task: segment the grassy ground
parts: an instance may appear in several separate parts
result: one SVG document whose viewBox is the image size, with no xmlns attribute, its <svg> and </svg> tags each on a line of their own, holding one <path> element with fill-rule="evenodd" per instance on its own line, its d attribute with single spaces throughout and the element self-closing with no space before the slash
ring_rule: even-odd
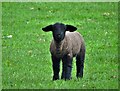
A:
<svg viewBox="0 0 120 91">
<path fill-rule="evenodd" d="M 117 47 L 118 43 L 117 18 L 117 3 L 2 3 L 2 65 L 3 69 L 2 78 L 2 82 L 3 88 L 29 88 L 33 89 L 37 88 L 44 89 L 93 89 L 91 88 L 100 89 L 113 89 L 118 88 L 118 52 Z M 85 62 L 84 75 L 83 79 L 76 79 L 75 74 L 76 73 L 75 60 L 73 62 L 72 80 L 68 81 L 60 80 L 52 82 L 52 71 L 51 60 L 49 50 L 49 45 L 52 38 L 51 32 L 47 33 L 43 32 L 41 28 L 47 25 L 57 22 L 57 21 L 76 26 L 78 29 L 77 31 L 81 33 L 85 39 L 86 47 L 86 57 Z"/>
</svg>

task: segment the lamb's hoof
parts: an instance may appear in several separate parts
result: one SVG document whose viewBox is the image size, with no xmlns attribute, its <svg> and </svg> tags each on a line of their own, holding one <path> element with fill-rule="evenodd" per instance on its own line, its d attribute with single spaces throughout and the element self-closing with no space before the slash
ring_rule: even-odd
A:
<svg viewBox="0 0 120 91">
<path fill-rule="evenodd" d="M 80 74 L 80 73 L 76 75 L 77 78 L 80 79 L 78 78 L 83 78 L 83 74 Z"/>
<path fill-rule="evenodd" d="M 63 77 L 60 78 L 66 81 L 67 80 L 71 80 L 73 78 L 71 77 L 67 78 Z"/>
<path fill-rule="evenodd" d="M 57 78 L 53 78 L 53 81 L 58 80 L 60 79 Z"/>
<path fill-rule="evenodd" d="M 53 81 L 58 80 L 59 80 L 59 77 L 53 77 Z"/>
</svg>

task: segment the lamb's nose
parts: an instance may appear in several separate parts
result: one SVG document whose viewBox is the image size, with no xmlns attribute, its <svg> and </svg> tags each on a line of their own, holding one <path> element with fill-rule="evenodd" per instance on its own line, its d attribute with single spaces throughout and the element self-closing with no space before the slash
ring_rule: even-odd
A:
<svg viewBox="0 0 120 91">
<path fill-rule="evenodd" d="M 60 38 L 60 34 L 57 34 L 57 37 Z"/>
</svg>

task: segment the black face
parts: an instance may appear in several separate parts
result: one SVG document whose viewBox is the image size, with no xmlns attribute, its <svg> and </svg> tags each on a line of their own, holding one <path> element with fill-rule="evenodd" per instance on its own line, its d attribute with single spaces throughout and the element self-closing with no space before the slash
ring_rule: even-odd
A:
<svg viewBox="0 0 120 91">
<path fill-rule="evenodd" d="M 65 36 L 65 32 L 68 31 L 73 32 L 77 30 L 77 28 L 71 25 L 65 25 L 61 23 L 55 23 L 55 24 L 47 26 L 44 28 L 41 29 L 46 32 L 52 31 L 54 40 L 59 43 L 60 42 L 64 39 Z"/>
<path fill-rule="evenodd" d="M 63 24 L 57 23 L 53 25 L 53 32 L 52 30 L 53 36 L 56 42 L 59 42 L 63 40 L 65 36 L 66 28 L 67 27 Z"/>
</svg>

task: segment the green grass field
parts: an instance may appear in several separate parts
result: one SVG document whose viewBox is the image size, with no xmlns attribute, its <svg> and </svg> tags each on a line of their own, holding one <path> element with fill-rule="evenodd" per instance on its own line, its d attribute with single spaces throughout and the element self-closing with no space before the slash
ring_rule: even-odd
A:
<svg viewBox="0 0 120 91">
<path fill-rule="evenodd" d="M 37 3 L 2 3 L 2 84 L 4 89 L 18 89 L 16 88 L 23 89 L 80 89 L 118 89 L 118 32 L 118 25 L 117 27 L 118 21 L 118 4 L 116 3 L 61 3 L 63 2 L 57 3 L 44 3 Z M 72 80 L 68 81 L 60 80 L 52 81 L 52 67 L 51 58 L 50 54 L 49 49 L 50 42 L 52 38 L 52 32 L 44 33 L 41 28 L 56 22 L 61 22 L 66 24 L 70 24 L 75 26 L 79 29 L 77 31 L 81 33 L 85 39 L 86 47 L 86 55 L 85 62 L 84 75 L 83 79 L 76 79 L 76 69 L 75 60 L 74 58 L 73 63 Z"/>
</svg>

